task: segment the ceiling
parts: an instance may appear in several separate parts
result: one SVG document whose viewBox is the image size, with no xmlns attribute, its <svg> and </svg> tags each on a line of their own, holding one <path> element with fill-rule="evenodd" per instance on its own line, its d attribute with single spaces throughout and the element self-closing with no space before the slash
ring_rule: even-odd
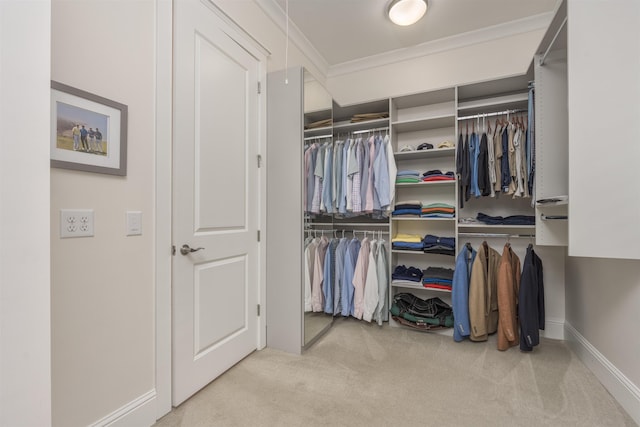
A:
<svg viewBox="0 0 640 427">
<path fill-rule="evenodd" d="M 490 29 L 496 38 L 503 33 L 515 33 L 529 31 L 548 26 L 558 0 L 428 0 L 428 12 L 419 22 L 409 27 L 400 27 L 391 23 L 385 14 L 390 0 L 288 0 L 290 31 L 307 40 L 324 62 L 325 68 L 331 68 L 342 65 L 400 52 L 410 54 L 412 50 L 431 44 L 466 37 L 468 43 L 484 37 L 482 33 Z M 273 2 L 274 9 L 284 17 L 286 0 L 263 0 L 259 3 Z"/>
</svg>

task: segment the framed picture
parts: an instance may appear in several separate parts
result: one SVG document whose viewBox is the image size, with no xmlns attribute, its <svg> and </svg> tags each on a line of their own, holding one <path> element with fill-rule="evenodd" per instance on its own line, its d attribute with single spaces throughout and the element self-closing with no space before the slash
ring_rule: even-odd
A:
<svg viewBox="0 0 640 427">
<path fill-rule="evenodd" d="M 116 175 L 126 176 L 127 167 L 127 106 L 111 100 L 57 82 L 51 81 L 51 166 L 61 168 Z"/>
</svg>

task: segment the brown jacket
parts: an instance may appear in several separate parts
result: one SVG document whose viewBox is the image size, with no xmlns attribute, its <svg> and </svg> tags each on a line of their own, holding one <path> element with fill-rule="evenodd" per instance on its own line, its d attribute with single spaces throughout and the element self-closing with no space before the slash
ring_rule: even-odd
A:
<svg viewBox="0 0 640 427">
<path fill-rule="evenodd" d="M 518 345 L 519 341 L 518 324 L 518 319 L 517 315 L 518 311 L 517 303 L 519 291 L 521 272 L 520 260 L 516 254 L 512 251 L 511 246 L 507 243 L 504 248 L 498 271 L 497 286 L 497 291 L 499 318 L 497 333 L 497 349 L 506 351 L 509 347 Z"/>
<path fill-rule="evenodd" d="M 483 242 L 479 249 L 473 264 L 469 288 L 469 305 L 470 331 L 470 339 L 473 341 L 486 341 L 489 334 L 495 333 L 497 329 L 498 317 L 497 286 L 497 277 L 500 260 L 500 254 L 495 250 L 489 247 L 487 243 Z"/>
</svg>

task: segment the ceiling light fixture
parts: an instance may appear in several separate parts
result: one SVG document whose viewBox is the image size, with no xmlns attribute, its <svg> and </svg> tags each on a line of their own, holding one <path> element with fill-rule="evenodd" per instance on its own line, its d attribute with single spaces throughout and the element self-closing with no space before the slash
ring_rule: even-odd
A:
<svg viewBox="0 0 640 427">
<path fill-rule="evenodd" d="M 388 10 L 388 15 L 390 20 L 397 25 L 402 26 L 408 26 L 414 24 L 423 17 L 427 9 L 427 0 L 393 0 L 390 4 Z"/>
</svg>

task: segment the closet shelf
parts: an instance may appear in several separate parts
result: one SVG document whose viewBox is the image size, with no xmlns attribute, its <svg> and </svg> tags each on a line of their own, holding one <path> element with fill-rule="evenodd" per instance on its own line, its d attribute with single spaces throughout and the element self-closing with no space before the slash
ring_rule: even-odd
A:
<svg viewBox="0 0 640 427">
<path fill-rule="evenodd" d="M 304 135 L 305 137 L 310 136 L 314 136 L 324 134 L 331 134 L 333 129 L 332 126 L 324 126 L 326 127 L 322 127 L 310 129 L 305 129 L 304 131 Z"/>
<path fill-rule="evenodd" d="M 456 221 L 457 218 L 433 218 L 411 217 L 392 217 L 393 222 L 394 221 Z"/>
<path fill-rule="evenodd" d="M 395 152 L 394 156 L 396 160 L 404 160 L 423 159 L 430 158 L 451 157 L 455 156 L 456 148 L 444 148 L 440 149 L 436 148 L 427 150 L 422 150 L 399 152 Z"/>
<path fill-rule="evenodd" d="M 528 92 L 521 92 L 523 93 L 518 93 L 500 96 L 458 102 L 458 109 L 459 115 L 465 115 L 483 113 L 487 113 L 504 109 L 512 109 L 527 108 L 528 100 Z"/>
<path fill-rule="evenodd" d="M 348 121 L 340 122 L 335 122 L 333 126 L 333 134 L 339 134 L 346 133 L 354 131 L 371 129 L 376 128 L 384 127 L 389 125 L 389 118 L 384 118 L 382 119 L 377 119 L 354 123 Z"/>
<path fill-rule="evenodd" d="M 458 181 L 454 180 L 450 180 L 448 181 L 436 181 L 430 182 L 408 183 L 396 183 L 395 186 L 398 187 L 410 187 L 431 186 L 453 185 Z"/>
<path fill-rule="evenodd" d="M 426 253 L 422 251 L 403 250 L 397 249 L 392 249 L 391 251 L 392 253 L 405 254 L 410 254 L 422 256 L 440 256 L 445 257 L 449 259 L 452 259 L 452 255 L 433 253 Z"/>
<path fill-rule="evenodd" d="M 398 288 L 413 289 L 438 292 L 446 293 L 450 294 L 451 290 L 440 289 L 434 288 L 430 288 L 424 287 L 421 283 L 417 282 L 416 283 L 415 285 L 404 282 L 396 283 L 395 281 L 391 281 L 391 286 Z"/>
<path fill-rule="evenodd" d="M 531 230 L 537 227 L 534 225 L 498 225 L 476 224 L 458 224 L 459 231 L 468 230 L 477 230 L 481 229 L 494 230 L 509 230 L 516 229 Z"/>
<path fill-rule="evenodd" d="M 412 132 L 424 130 L 453 127 L 455 126 L 456 118 L 456 114 L 445 114 L 447 115 L 428 117 L 419 119 L 399 121 L 395 121 L 391 123 L 395 131 L 400 132 Z"/>
</svg>

